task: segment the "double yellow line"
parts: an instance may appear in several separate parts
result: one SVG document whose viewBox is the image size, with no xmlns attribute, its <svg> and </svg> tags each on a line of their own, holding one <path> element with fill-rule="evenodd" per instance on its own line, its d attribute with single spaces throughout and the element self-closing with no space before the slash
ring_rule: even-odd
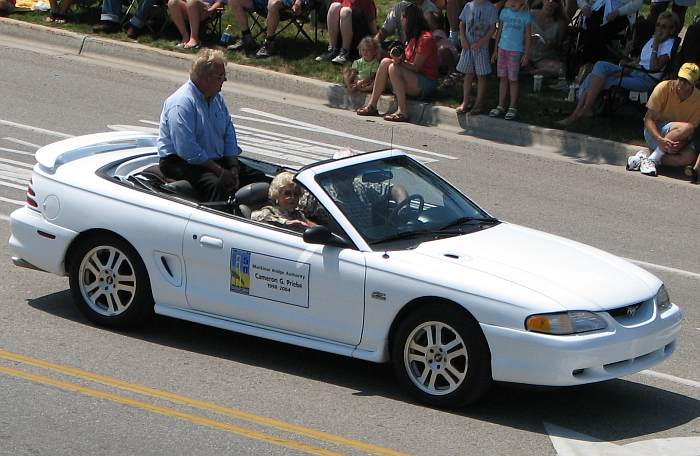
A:
<svg viewBox="0 0 700 456">
<path fill-rule="evenodd" d="M 260 416 L 236 409 L 171 393 L 58 364 L 0 349 L 0 359 L 44 369 L 75 378 L 90 381 L 110 387 L 223 415 L 239 420 L 269 428 L 287 432 L 315 440 L 351 448 L 370 454 L 381 456 L 405 456 L 405 454 L 390 449 L 266 417 Z M 192 413 L 185 412 L 135 399 L 13 368 L 0 365 L 0 372 L 5 374 L 69 391 L 107 400 L 132 407 L 232 433 L 248 438 L 314 455 L 325 456 L 338 456 L 343 454 L 294 440 L 216 420 Z"/>
</svg>

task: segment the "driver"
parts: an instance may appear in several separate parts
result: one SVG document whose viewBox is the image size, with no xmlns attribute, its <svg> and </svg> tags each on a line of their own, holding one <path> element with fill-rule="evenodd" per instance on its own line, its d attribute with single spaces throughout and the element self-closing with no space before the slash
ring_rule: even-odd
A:
<svg viewBox="0 0 700 456">
<path fill-rule="evenodd" d="M 386 183 L 374 183 L 362 182 L 362 178 L 347 174 L 341 174 L 329 190 L 329 194 L 337 205 L 354 225 L 361 228 L 366 228 L 385 223 L 389 216 L 388 204 L 390 200 L 400 203 L 407 198 L 407 193 L 403 186 Z M 349 157 L 358 153 L 348 148 L 340 150 L 334 154 L 333 159 L 339 159 Z"/>
</svg>

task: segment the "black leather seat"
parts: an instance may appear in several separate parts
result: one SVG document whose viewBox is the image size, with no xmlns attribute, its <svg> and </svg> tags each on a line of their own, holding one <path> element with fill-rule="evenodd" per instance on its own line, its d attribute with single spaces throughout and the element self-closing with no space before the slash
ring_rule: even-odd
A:
<svg viewBox="0 0 700 456">
<path fill-rule="evenodd" d="M 268 201 L 269 184 L 266 182 L 255 182 L 242 187 L 235 193 L 234 200 L 242 217 L 250 219 L 251 213 L 256 210 L 265 205 Z"/>
</svg>

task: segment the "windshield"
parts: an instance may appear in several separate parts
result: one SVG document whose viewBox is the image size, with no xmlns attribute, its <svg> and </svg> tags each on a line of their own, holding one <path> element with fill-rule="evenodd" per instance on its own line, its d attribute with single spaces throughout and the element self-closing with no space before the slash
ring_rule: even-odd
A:
<svg viewBox="0 0 700 456">
<path fill-rule="evenodd" d="M 485 224 L 492 224 L 496 222 L 450 185 L 428 169 L 407 156 L 397 156 L 346 167 L 317 175 L 317 181 L 369 245 L 375 245 L 393 241 L 409 239 L 418 241 L 470 232 Z"/>
</svg>

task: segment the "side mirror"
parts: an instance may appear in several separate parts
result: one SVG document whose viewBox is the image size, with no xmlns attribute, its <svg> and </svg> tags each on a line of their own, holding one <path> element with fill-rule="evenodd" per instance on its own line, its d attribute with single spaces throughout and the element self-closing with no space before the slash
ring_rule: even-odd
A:
<svg viewBox="0 0 700 456">
<path fill-rule="evenodd" d="M 344 239 L 337 235 L 331 232 L 329 228 L 323 225 L 318 225 L 307 229 L 303 232 L 303 238 L 304 242 L 311 244 L 330 245 L 343 248 L 345 247 L 349 247 L 349 243 Z"/>
</svg>

